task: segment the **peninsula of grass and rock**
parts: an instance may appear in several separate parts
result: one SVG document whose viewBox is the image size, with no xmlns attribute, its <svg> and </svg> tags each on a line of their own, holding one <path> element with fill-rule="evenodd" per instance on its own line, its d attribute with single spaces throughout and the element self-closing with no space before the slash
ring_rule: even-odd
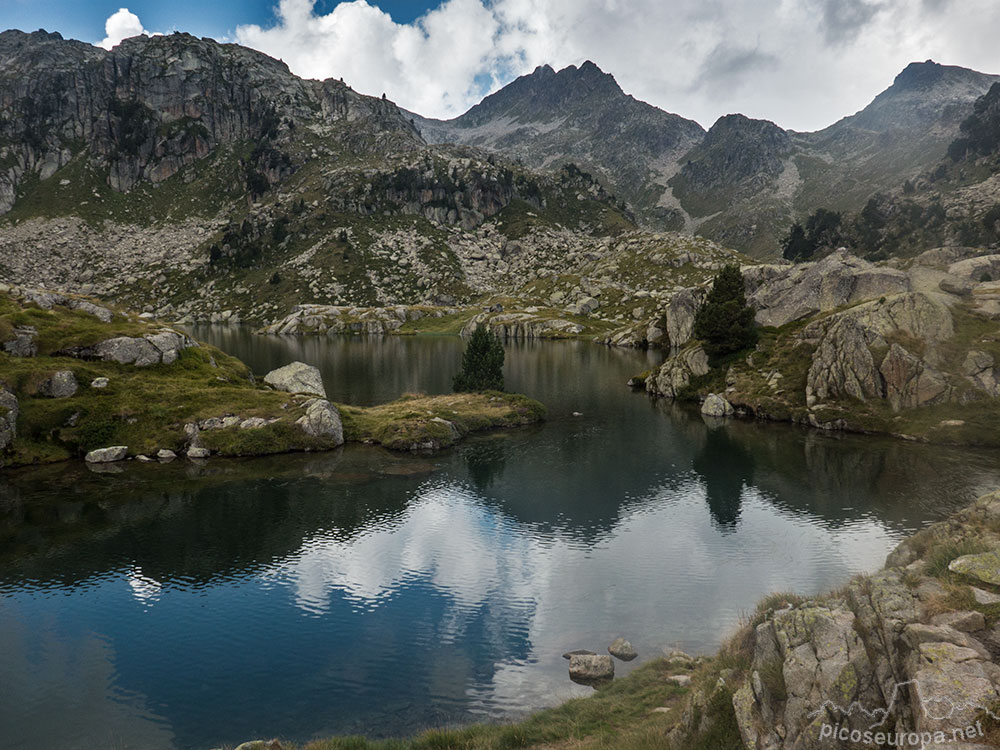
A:
<svg viewBox="0 0 1000 750">
<path fill-rule="evenodd" d="M 494 390 L 434 396 L 404 394 L 394 402 L 365 407 L 330 403 L 318 369 L 297 361 L 266 374 L 259 382 L 243 362 L 180 331 L 79 296 L 42 290 L 0 286 L 0 466 L 10 467 L 81 458 L 94 465 L 132 458 L 140 460 L 203 459 L 212 456 L 247 456 L 333 449 L 347 442 L 364 442 L 398 450 L 434 450 L 451 446 L 470 432 L 530 424 L 544 419 L 544 406 L 524 396 Z"/>
</svg>

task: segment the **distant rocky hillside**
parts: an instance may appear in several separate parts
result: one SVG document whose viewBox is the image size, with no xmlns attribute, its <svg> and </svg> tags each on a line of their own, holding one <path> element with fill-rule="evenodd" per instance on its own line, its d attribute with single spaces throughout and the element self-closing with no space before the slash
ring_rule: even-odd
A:
<svg viewBox="0 0 1000 750">
<path fill-rule="evenodd" d="M 683 229 L 685 220 L 665 184 L 678 168 L 678 159 L 705 136 L 703 128 L 693 121 L 663 111 L 624 93 L 613 77 L 588 60 L 578 68 L 572 65 L 556 73 L 550 66 L 541 66 L 529 75 L 522 76 L 459 117 L 449 121 L 430 120 L 414 115 L 414 122 L 427 141 L 434 143 L 460 143 L 488 148 L 516 158 L 533 167 L 551 169 L 572 162 L 602 178 L 615 194 L 626 201 L 643 223 L 655 229 Z"/>
<path fill-rule="evenodd" d="M 544 168 L 571 160 L 583 163 L 631 207 L 642 225 L 686 229 L 763 259 L 779 254 L 779 241 L 790 224 L 821 206 L 836 210 L 860 210 L 874 193 L 896 189 L 936 164 L 959 133 L 959 125 L 998 77 L 930 61 L 911 64 L 865 109 L 813 134 L 789 132 L 770 122 L 728 114 L 705 133 L 694 123 L 639 102 L 623 93 L 612 78 L 590 63 L 556 72 L 545 66 L 513 82 L 460 117 L 446 122 L 413 118 L 426 139 L 436 142 L 472 143 Z"/>
</svg>

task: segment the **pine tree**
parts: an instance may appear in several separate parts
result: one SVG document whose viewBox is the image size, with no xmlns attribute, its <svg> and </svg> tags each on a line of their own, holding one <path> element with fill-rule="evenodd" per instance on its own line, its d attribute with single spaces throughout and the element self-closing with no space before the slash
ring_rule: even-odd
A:
<svg viewBox="0 0 1000 750">
<path fill-rule="evenodd" d="M 504 385 L 503 368 L 505 353 L 501 340 L 487 328 L 480 325 L 474 331 L 463 354 L 462 369 L 454 378 L 453 387 L 455 392 L 494 390 L 503 391 Z"/>
<path fill-rule="evenodd" d="M 754 310 L 747 304 L 742 273 L 737 265 L 726 265 L 715 278 L 712 288 L 696 314 L 693 329 L 694 336 L 700 340 L 711 362 L 715 364 L 728 355 L 755 346 L 757 339 L 757 332 L 754 325 Z"/>
<path fill-rule="evenodd" d="M 815 248 L 811 246 L 806 236 L 805 230 L 801 224 L 796 221 L 790 228 L 788 233 L 782 243 L 782 254 L 785 259 L 793 261 L 806 259 L 810 257 Z"/>
</svg>

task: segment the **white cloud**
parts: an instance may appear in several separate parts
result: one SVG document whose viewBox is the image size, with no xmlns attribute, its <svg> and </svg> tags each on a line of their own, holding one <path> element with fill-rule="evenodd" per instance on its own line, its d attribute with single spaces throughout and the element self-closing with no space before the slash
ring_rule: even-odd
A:
<svg viewBox="0 0 1000 750">
<path fill-rule="evenodd" d="M 150 34 L 144 29 L 139 17 L 127 8 L 121 8 L 106 20 L 105 27 L 106 37 L 96 45 L 109 51 L 124 39 L 140 35 Z"/>
<path fill-rule="evenodd" d="M 307 77 L 342 77 L 359 91 L 375 95 L 383 93 L 407 108 L 432 117 L 454 117 L 512 78 L 546 62 L 558 68 L 590 59 L 615 76 L 626 92 L 655 105 L 710 125 L 718 116 L 737 111 L 801 130 L 821 128 L 863 107 L 911 61 L 928 59 L 1000 73 L 993 31 L 1000 25 L 1000 5 L 993 0 L 965 0 L 959 9 L 951 0 L 779 0 L 527 0 L 448 0 L 412 23 L 400 24 L 367 0 L 345 1 L 323 16 L 315 12 L 313 0 L 280 0 L 274 27 L 238 26 L 236 41 L 285 60 L 294 72 Z"/>
</svg>

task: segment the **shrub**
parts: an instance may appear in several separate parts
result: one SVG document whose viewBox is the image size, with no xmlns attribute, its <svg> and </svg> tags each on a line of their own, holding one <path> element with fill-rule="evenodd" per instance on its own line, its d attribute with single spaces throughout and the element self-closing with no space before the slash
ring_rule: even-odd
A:
<svg viewBox="0 0 1000 750">
<path fill-rule="evenodd" d="M 695 337 L 701 341 L 710 361 L 717 363 L 726 356 L 754 346 L 757 340 L 757 333 L 754 322 L 754 311 L 746 302 L 743 277 L 738 266 L 731 264 L 725 266 L 715 278 L 712 288 L 696 314 L 693 330 Z"/>
<path fill-rule="evenodd" d="M 501 392 L 504 388 L 503 368 L 505 353 L 501 340 L 487 328 L 479 325 L 474 331 L 464 351 L 461 371 L 454 377 L 453 388 L 455 392 L 496 390 Z"/>
</svg>

